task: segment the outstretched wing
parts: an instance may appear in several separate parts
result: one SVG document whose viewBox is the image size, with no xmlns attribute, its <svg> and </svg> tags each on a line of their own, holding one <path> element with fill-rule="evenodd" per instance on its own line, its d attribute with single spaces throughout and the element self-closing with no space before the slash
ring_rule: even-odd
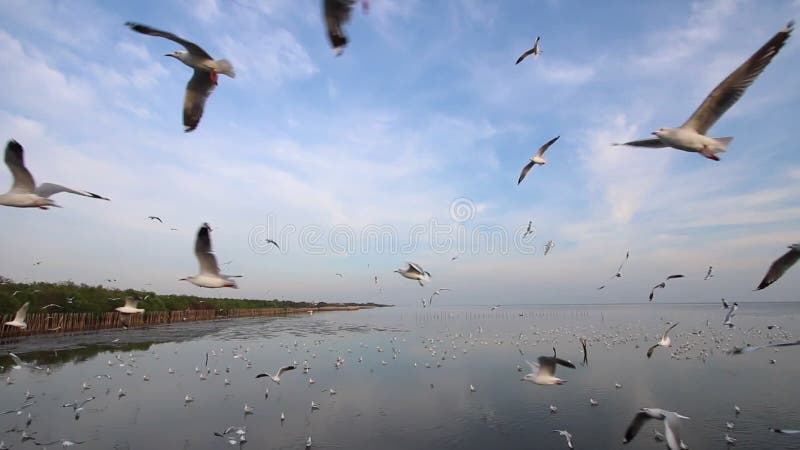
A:
<svg viewBox="0 0 800 450">
<path fill-rule="evenodd" d="M 13 178 L 13 182 L 11 192 L 18 193 L 30 193 L 35 191 L 35 183 L 31 174 L 24 165 L 24 153 L 23 148 L 16 140 L 10 140 L 7 144 L 5 152 L 5 162 L 12 174 Z"/>
<path fill-rule="evenodd" d="M 546 143 L 540 147 L 537 153 L 537 156 L 541 156 L 548 150 L 551 145 L 557 141 L 560 137 L 561 136 L 557 136 Z"/>
<path fill-rule="evenodd" d="M 184 39 L 172 33 L 153 28 L 146 25 L 133 22 L 126 22 L 126 25 L 134 31 L 144 34 L 154 36 L 165 38 L 177 43 L 185 47 L 187 51 L 193 55 L 208 59 L 213 59 L 209 54 L 196 44 L 190 41 Z"/>
<path fill-rule="evenodd" d="M 203 114 L 205 103 L 207 99 L 213 91 L 215 86 L 208 72 L 203 70 L 199 70 L 195 69 L 192 77 L 187 84 L 184 100 L 183 115 L 183 123 L 185 128 L 185 132 L 193 131 L 198 125 Z"/>
<path fill-rule="evenodd" d="M 533 167 L 536 164 L 532 161 L 531 161 L 526 165 L 524 166 L 520 174 L 518 181 L 518 185 L 522 182 L 528 173 Z"/>
<path fill-rule="evenodd" d="M 522 61 L 528 56 L 535 53 L 535 48 L 531 48 L 520 55 L 520 56 L 516 62 L 515 65 L 519 64 Z"/>
<path fill-rule="evenodd" d="M 355 0 L 323 0 L 323 10 L 327 32 L 330 43 L 337 55 L 341 54 L 348 41 L 347 37 L 344 33 L 342 26 L 349 21 L 352 9 L 355 3 Z"/>
<path fill-rule="evenodd" d="M 276 376 L 279 377 L 285 372 L 288 371 L 296 369 L 294 365 L 288 365 L 290 366 L 285 366 L 280 368 L 278 371 Z"/>
<path fill-rule="evenodd" d="M 659 148 L 663 148 L 668 146 L 659 139 L 647 139 L 643 140 L 630 141 L 623 143 L 615 143 L 611 145 L 618 146 L 634 146 L 638 147 Z"/>
<path fill-rule="evenodd" d="M 19 322 L 25 322 L 26 317 L 30 304 L 30 302 L 26 302 L 18 309 L 15 315 L 14 321 Z"/>
<path fill-rule="evenodd" d="M 761 290 L 769 286 L 776 281 L 793 265 L 800 259 L 800 251 L 792 249 L 773 262 L 768 271 L 756 289 L 757 290 Z"/>
<path fill-rule="evenodd" d="M 61 192 L 65 192 L 88 197 L 109 201 L 110 199 L 88 191 L 76 190 L 61 185 L 50 183 L 44 183 L 36 188 L 35 192 L 39 197 L 48 198 L 53 195 Z"/>
<path fill-rule="evenodd" d="M 622 443 L 627 443 L 633 440 L 640 430 L 646 421 L 652 418 L 649 414 L 643 411 L 639 411 L 633 419 L 626 430 L 624 439 Z"/>
<path fill-rule="evenodd" d="M 219 275 L 220 272 L 215 255 L 212 252 L 210 236 L 210 228 L 208 224 L 204 223 L 199 230 L 196 240 L 195 247 L 195 254 L 198 260 L 200 268 L 200 273 L 206 273 L 215 275 Z"/>
</svg>

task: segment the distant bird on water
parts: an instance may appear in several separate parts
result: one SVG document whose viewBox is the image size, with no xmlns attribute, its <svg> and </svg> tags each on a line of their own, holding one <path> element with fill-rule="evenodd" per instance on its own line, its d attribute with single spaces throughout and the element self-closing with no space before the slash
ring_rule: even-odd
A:
<svg viewBox="0 0 800 450">
<path fill-rule="evenodd" d="M 521 55 L 518 59 L 515 64 L 516 65 L 523 61 L 527 56 L 533 55 L 535 60 L 536 58 L 537 60 L 542 51 L 539 45 L 540 40 L 540 36 L 537 36 L 536 41 L 535 39 L 534 45 L 531 49 L 527 50 L 523 53 Z"/>
<path fill-rule="evenodd" d="M 628 251 L 625 258 L 614 275 L 607 280 L 604 284 L 597 288 L 599 290 L 604 289 L 609 281 L 613 280 L 615 278 L 621 278 L 622 276 L 622 269 L 626 262 L 628 261 L 629 257 L 629 251 Z"/>
<path fill-rule="evenodd" d="M 5 322 L 3 326 L 11 326 L 23 330 L 27 329 L 27 323 L 25 322 L 27 314 L 30 304 L 30 302 L 26 302 L 18 309 L 13 320 Z"/>
<path fill-rule="evenodd" d="M 620 145 L 655 148 L 671 147 L 679 150 L 698 153 L 712 160 L 719 161 L 718 153 L 725 152 L 733 137 L 712 138 L 705 135 L 723 114 L 739 100 L 749 86 L 753 83 L 783 46 L 793 30 L 794 22 L 791 21 L 718 85 L 714 89 L 686 122 L 678 128 L 662 128 L 651 133 L 657 138 L 627 142 Z"/>
<path fill-rule="evenodd" d="M 50 207 L 61 207 L 49 198 L 58 193 L 65 192 L 108 201 L 109 199 L 87 191 L 77 190 L 51 183 L 46 183 L 36 186 L 32 175 L 24 165 L 24 149 L 16 140 L 10 140 L 7 144 L 5 151 L 5 162 L 12 174 L 13 182 L 10 190 L 6 193 L 0 195 L 0 205 L 23 208 L 38 208 L 46 210 Z"/>
<path fill-rule="evenodd" d="M 772 263 L 767 273 L 755 290 L 761 290 L 769 286 L 779 279 L 786 271 L 800 259 L 800 242 L 789 246 L 789 251 Z"/>
<path fill-rule="evenodd" d="M 424 287 L 424 281 L 429 280 L 431 276 L 430 273 L 421 268 L 418 264 L 411 262 L 407 262 L 407 269 L 398 269 L 393 272 L 395 272 L 406 278 L 418 281 L 419 285 Z"/>
<path fill-rule="evenodd" d="M 642 408 L 632 421 L 626 431 L 623 443 L 626 444 L 633 440 L 645 422 L 651 419 L 656 419 L 664 422 L 667 445 L 670 450 L 681 450 L 685 447 L 680 438 L 680 424 L 679 419 L 689 419 L 689 417 L 683 416 L 677 413 L 656 408 Z"/>
<path fill-rule="evenodd" d="M 210 226 L 205 222 L 200 228 L 197 235 L 195 245 L 195 255 L 199 263 L 200 271 L 198 275 L 181 278 L 180 281 L 188 281 L 196 286 L 208 288 L 237 287 L 231 276 L 220 274 L 220 270 L 215 256 L 212 251 L 210 236 Z"/>
<path fill-rule="evenodd" d="M 558 140 L 561 136 L 557 136 L 546 143 L 539 148 L 538 152 L 534 156 L 530 158 L 530 162 L 525 166 L 523 168 L 520 174 L 518 181 L 518 185 L 523 181 L 529 171 L 537 164 L 541 165 L 545 165 L 548 161 L 542 155 L 548 150 L 550 146 Z"/>
<path fill-rule="evenodd" d="M 202 117 L 206 100 L 210 95 L 218 83 L 217 73 L 221 73 L 235 79 L 235 72 L 231 63 L 225 59 L 215 60 L 204 50 L 196 44 L 171 33 L 133 22 L 129 22 L 125 24 L 134 31 L 147 35 L 161 37 L 177 43 L 185 47 L 187 51 L 175 51 L 164 56 L 173 57 L 195 70 L 187 85 L 184 98 L 183 117 L 184 131 L 189 132 L 196 129 Z"/>
</svg>

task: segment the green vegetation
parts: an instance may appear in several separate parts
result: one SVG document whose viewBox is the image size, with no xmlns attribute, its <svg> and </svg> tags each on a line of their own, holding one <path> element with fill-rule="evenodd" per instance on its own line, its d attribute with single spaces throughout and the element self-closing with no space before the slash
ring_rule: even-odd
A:
<svg viewBox="0 0 800 450">
<path fill-rule="evenodd" d="M 101 286 L 93 286 L 69 282 L 49 283 L 39 282 L 27 284 L 15 282 L 0 275 L 0 315 L 13 313 L 28 300 L 31 304 L 29 312 L 36 312 L 45 305 L 54 304 L 62 308 L 50 307 L 49 312 L 106 312 L 123 305 L 124 299 L 129 296 L 144 300 L 140 302 L 139 307 L 151 311 L 167 311 L 193 309 L 224 309 L 271 308 L 297 308 L 333 306 L 386 306 L 372 303 L 351 303 L 297 302 L 278 300 L 252 300 L 224 298 L 220 299 L 186 295 L 160 295 L 153 292 L 128 289 L 123 290 Z"/>
</svg>

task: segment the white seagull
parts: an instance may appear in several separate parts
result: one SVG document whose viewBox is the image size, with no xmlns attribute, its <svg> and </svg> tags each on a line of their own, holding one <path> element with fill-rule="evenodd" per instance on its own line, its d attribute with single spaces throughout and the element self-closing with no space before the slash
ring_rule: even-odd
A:
<svg viewBox="0 0 800 450">
<path fill-rule="evenodd" d="M 198 125 L 203 113 L 206 100 L 211 94 L 218 82 L 217 76 L 218 72 L 235 79 L 235 72 L 231 63 L 225 59 L 215 60 L 205 51 L 201 47 L 194 43 L 181 38 L 171 33 L 133 22 L 129 22 L 125 24 L 134 31 L 144 34 L 165 38 L 182 45 L 188 51 L 175 51 L 165 55 L 176 59 L 195 70 L 187 85 L 184 99 L 183 116 L 184 131 L 189 132 L 195 129 Z"/>
<path fill-rule="evenodd" d="M 664 289 L 666 286 L 666 281 L 668 281 L 672 279 L 683 278 L 684 276 L 685 275 L 681 275 L 677 274 L 679 275 L 670 275 L 666 277 L 665 281 L 662 282 L 654 286 L 651 290 L 651 291 L 649 295 L 649 301 L 652 302 L 654 298 L 655 290 L 661 288 L 659 289 Z"/>
<path fill-rule="evenodd" d="M 212 251 L 210 233 L 211 227 L 205 222 L 200 228 L 197 235 L 195 245 L 195 255 L 199 263 L 200 271 L 199 275 L 182 278 L 179 281 L 188 281 L 196 286 L 208 288 L 217 288 L 228 287 L 237 288 L 236 283 L 232 280 L 232 276 L 220 274 L 220 270 L 215 256 Z"/>
<path fill-rule="evenodd" d="M 789 246 L 789 251 L 773 262 L 768 271 L 756 289 L 757 290 L 761 290 L 769 286 L 776 281 L 793 265 L 800 259 L 800 242 Z"/>
<path fill-rule="evenodd" d="M 554 357 L 544 356 L 538 356 L 537 363 L 533 363 L 526 361 L 533 371 L 533 372 L 524 376 L 520 381 L 527 381 L 541 385 L 560 385 L 567 381 L 556 377 L 555 378 L 556 366 L 559 365 L 574 369 L 576 367 L 570 362 L 556 357 L 554 348 Z"/>
<path fill-rule="evenodd" d="M 547 256 L 551 250 L 555 247 L 555 245 L 554 241 L 550 240 L 544 245 L 544 256 Z"/>
<path fill-rule="evenodd" d="M 574 448 L 571 440 L 572 436 L 568 431 L 564 430 L 552 430 L 555 432 L 564 437 L 565 437 L 568 448 L 572 449 Z"/>
<path fill-rule="evenodd" d="M 19 329 L 25 330 L 27 328 L 26 317 L 30 302 L 26 302 L 18 309 L 13 320 L 5 322 L 3 326 L 10 326 L 15 327 Z"/>
<path fill-rule="evenodd" d="M 146 310 L 137 307 L 139 300 L 135 299 L 132 297 L 126 297 L 124 306 L 118 307 L 114 309 L 123 314 L 131 314 L 142 313 Z"/>
<path fill-rule="evenodd" d="M 615 278 L 621 278 L 622 276 L 622 269 L 626 262 L 628 261 L 629 257 L 629 251 L 626 252 L 626 256 L 625 258 L 614 275 L 607 280 L 604 284 L 596 289 L 600 290 L 605 288 L 607 283 Z"/>
<path fill-rule="evenodd" d="M 723 323 L 724 326 L 727 326 L 731 328 L 734 327 L 734 322 L 733 324 L 732 319 L 735 315 L 738 308 L 738 303 L 734 302 L 732 306 L 730 307 Z"/>
<path fill-rule="evenodd" d="M 538 151 L 534 156 L 530 158 L 530 162 L 525 166 L 523 168 L 520 174 L 518 181 L 518 185 L 523 181 L 529 171 L 537 164 L 541 165 L 545 165 L 547 161 L 543 156 L 550 146 L 558 140 L 561 136 L 557 136 L 546 143 L 540 147 Z"/>
<path fill-rule="evenodd" d="M 48 197 L 63 192 L 105 200 L 109 199 L 87 191 L 77 190 L 51 183 L 43 183 L 37 187 L 33 177 L 24 164 L 23 148 L 16 140 L 9 140 L 5 150 L 5 162 L 12 174 L 13 180 L 11 189 L 6 193 L 0 195 L 0 205 L 23 208 L 38 208 L 46 210 L 50 207 L 61 207 Z"/>
<path fill-rule="evenodd" d="M 800 430 L 790 429 L 778 429 L 770 427 L 769 431 L 777 433 L 786 434 L 800 434 Z"/>
<path fill-rule="evenodd" d="M 659 342 L 649 348 L 647 352 L 647 357 L 651 359 L 652 353 L 653 355 L 654 350 L 660 346 L 665 348 L 671 346 L 671 340 L 668 334 L 670 331 L 678 325 L 677 321 L 676 323 L 669 327 L 663 334 Z"/>
<path fill-rule="evenodd" d="M 284 372 L 296 369 L 294 365 L 289 365 L 280 368 L 275 375 L 271 375 L 265 372 L 257 375 L 256 378 L 268 377 L 276 383 L 280 385 L 280 377 Z"/>
<path fill-rule="evenodd" d="M 652 133 L 657 138 L 627 142 L 614 145 L 624 145 L 655 148 L 670 147 L 684 151 L 698 153 L 709 159 L 720 161 L 716 153 L 725 152 L 733 137 L 713 138 L 706 136 L 707 132 L 724 113 L 739 100 L 746 90 L 763 71 L 783 46 L 793 30 L 794 22 L 791 21 L 718 85 L 714 89 L 686 122 L 678 128 L 662 128 Z"/>
<path fill-rule="evenodd" d="M 441 289 L 437 289 L 433 292 L 428 301 L 428 306 L 432 305 L 432 301 L 433 297 L 437 295 L 441 295 L 441 291 L 449 291 L 452 289 L 444 288 L 439 288 Z"/>
<path fill-rule="evenodd" d="M 393 272 L 395 272 L 406 278 L 418 281 L 419 285 L 424 287 L 424 281 L 428 281 L 431 277 L 430 273 L 421 268 L 418 264 L 411 262 L 407 262 L 407 269 L 398 269 Z"/>
<path fill-rule="evenodd" d="M 540 40 L 540 36 L 537 37 L 532 48 L 524 52 L 518 59 L 515 64 L 516 65 L 523 61 L 527 56 L 532 55 L 535 57 L 533 58 L 537 60 L 542 51 L 539 45 Z"/>
<path fill-rule="evenodd" d="M 713 266 L 709 266 L 706 276 L 704 277 L 704 281 L 706 281 L 708 280 L 714 276 L 712 272 L 713 270 Z"/>
<path fill-rule="evenodd" d="M 689 419 L 689 417 L 683 416 L 677 413 L 656 408 L 642 408 L 632 421 L 626 431 L 623 443 L 626 444 L 632 440 L 640 430 L 644 423 L 650 419 L 664 420 L 665 432 L 668 448 L 671 450 L 681 450 L 684 446 L 680 439 L 680 426 L 679 419 Z"/>
</svg>

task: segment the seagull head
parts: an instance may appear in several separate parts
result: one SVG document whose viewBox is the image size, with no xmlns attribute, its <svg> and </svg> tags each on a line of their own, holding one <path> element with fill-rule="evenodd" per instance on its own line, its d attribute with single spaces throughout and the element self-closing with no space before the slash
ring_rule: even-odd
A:
<svg viewBox="0 0 800 450">
<path fill-rule="evenodd" d="M 165 54 L 164 56 L 171 57 L 173 57 L 179 60 L 182 60 L 183 58 L 187 53 L 186 51 L 182 51 L 178 50 L 170 53 Z"/>
</svg>

